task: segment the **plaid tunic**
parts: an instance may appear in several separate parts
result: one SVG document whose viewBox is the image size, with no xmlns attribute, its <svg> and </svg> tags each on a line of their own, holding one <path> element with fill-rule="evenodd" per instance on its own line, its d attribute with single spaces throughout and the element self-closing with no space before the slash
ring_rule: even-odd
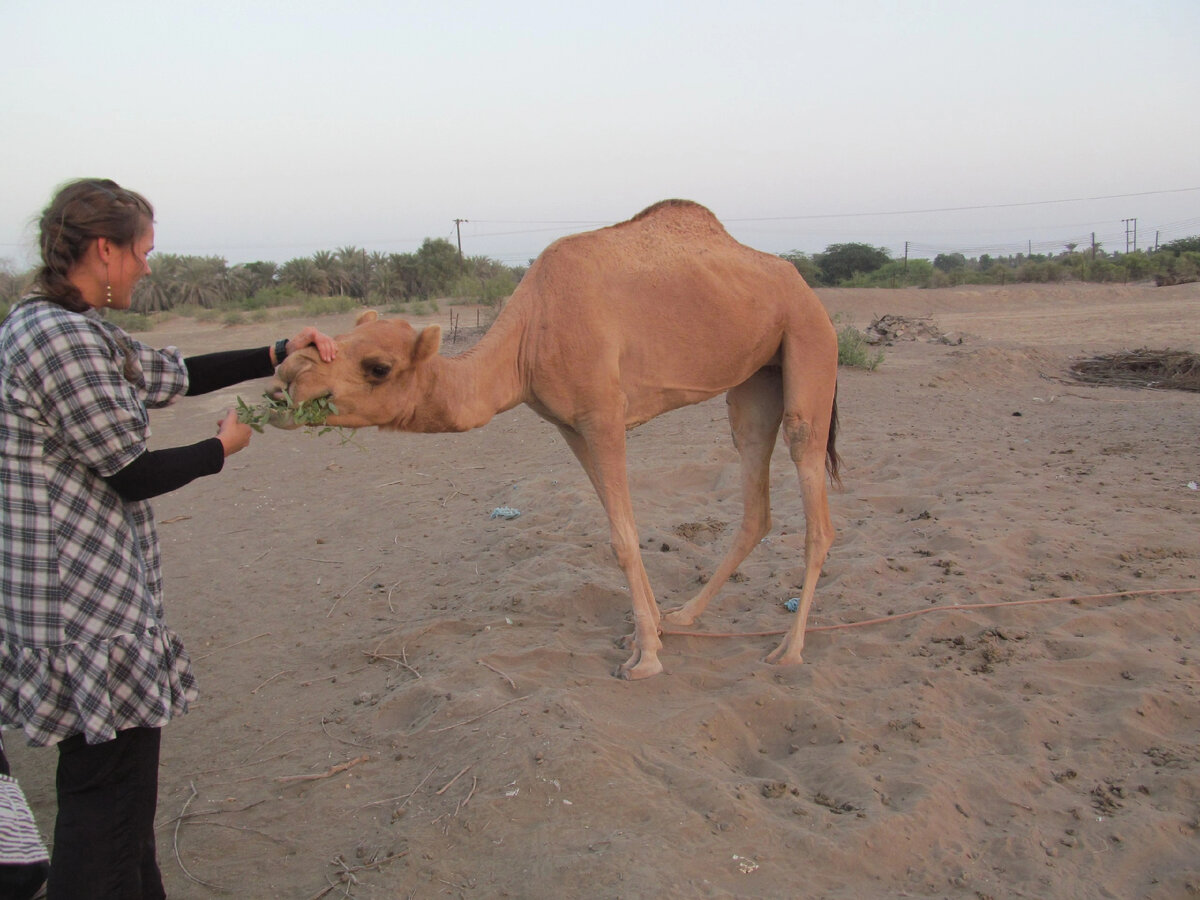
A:
<svg viewBox="0 0 1200 900">
<path fill-rule="evenodd" d="M 164 625 L 159 546 L 151 505 L 144 501 L 125 504 L 105 480 L 143 454 L 150 431 L 147 408 L 166 406 L 185 393 L 189 382 L 182 356 L 177 349 L 153 350 L 90 311 L 81 315 L 35 297 L 16 306 L 0 328 L 0 696 L 0 727 L 22 728 L 30 745 L 49 745 L 81 732 L 91 744 L 113 739 L 119 730 L 137 726 L 160 726 L 185 711 L 197 694 L 189 659 L 177 635 Z"/>
</svg>

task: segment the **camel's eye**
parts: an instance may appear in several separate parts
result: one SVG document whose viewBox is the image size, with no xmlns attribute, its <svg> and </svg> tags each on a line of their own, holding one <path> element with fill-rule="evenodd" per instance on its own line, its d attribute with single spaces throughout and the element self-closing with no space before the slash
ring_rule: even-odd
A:
<svg viewBox="0 0 1200 900">
<path fill-rule="evenodd" d="M 376 381 L 381 381 L 389 375 L 392 369 L 391 365 L 384 362 L 367 360 L 363 364 L 363 368 L 364 372 L 369 379 Z"/>
</svg>

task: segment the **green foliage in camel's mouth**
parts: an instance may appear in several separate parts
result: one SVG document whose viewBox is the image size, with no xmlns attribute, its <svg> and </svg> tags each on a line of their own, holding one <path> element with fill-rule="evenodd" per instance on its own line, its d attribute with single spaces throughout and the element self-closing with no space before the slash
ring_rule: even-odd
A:
<svg viewBox="0 0 1200 900">
<path fill-rule="evenodd" d="M 334 426 L 325 426 L 328 416 L 336 415 L 338 411 L 328 396 L 317 398 L 296 404 L 287 391 L 283 391 L 278 399 L 265 392 L 261 401 L 253 406 L 248 404 L 238 396 L 236 410 L 238 421 L 251 427 L 261 434 L 266 424 L 275 425 L 279 427 L 321 427 L 317 434 L 324 434 L 334 430 Z"/>
</svg>

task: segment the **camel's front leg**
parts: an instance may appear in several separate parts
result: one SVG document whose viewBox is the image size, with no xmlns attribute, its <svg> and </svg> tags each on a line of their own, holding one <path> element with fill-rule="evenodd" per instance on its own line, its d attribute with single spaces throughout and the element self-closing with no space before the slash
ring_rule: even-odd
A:
<svg viewBox="0 0 1200 900">
<path fill-rule="evenodd" d="M 609 519 L 611 544 L 618 563 L 625 574 L 630 588 L 634 619 L 633 654 L 618 670 L 617 674 L 628 679 L 640 679 L 661 673 L 663 669 L 658 653 L 662 646 L 660 636 L 660 614 L 641 556 L 627 478 L 624 424 L 593 433 L 588 437 L 566 426 L 560 426 L 560 431 L 585 470 L 603 505 Z"/>
</svg>

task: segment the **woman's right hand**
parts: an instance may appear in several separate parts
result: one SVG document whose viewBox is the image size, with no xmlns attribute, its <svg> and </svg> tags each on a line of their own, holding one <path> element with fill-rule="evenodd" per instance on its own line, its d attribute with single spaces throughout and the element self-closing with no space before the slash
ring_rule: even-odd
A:
<svg viewBox="0 0 1200 900">
<path fill-rule="evenodd" d="M 218 431 L 217 436 L 223 445 L 225 458 L 247 447 L 253 434 L 250 426 L 239 422 L 236 411 L 230 410 L 218 424 Z"/>
</svg>

